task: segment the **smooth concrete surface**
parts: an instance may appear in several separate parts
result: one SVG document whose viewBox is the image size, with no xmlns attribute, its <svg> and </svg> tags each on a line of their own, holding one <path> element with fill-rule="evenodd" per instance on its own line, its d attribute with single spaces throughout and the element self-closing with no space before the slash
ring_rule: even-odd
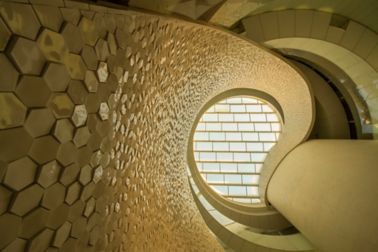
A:
<svg viewBox="0 0 378 252">
<path fill-rule="evenodd" d="M 226 217 L 210 204 L 203 196 L 193 180 L 189 179 L 191 186 L 193 196 L 203 218 L 213 233 L 219 237 L 223 236 L 222 242 L 229 247 L 233 249 L 237 252 L 242 251 L 249 252 L 247 251 L 272 252 L 294 251 L 298 252 L 302 251 L 315 252 L 314 248 L 306 238 L 301 233 L 285 234 L 281 234 L 277 233 L 273 234 L 266 234 L 261 230 L 255 229 L 236 222 Z"/>
<path fill-rule="evenodd" d="M 277 169 L 268 186 L 268 200 L 279 211 L 314 244 L 317 249 L 328 252 L 367 252 L 378 251 L 378 200 L 378 140 L 312 140 L 297 147 L 285 158 Z"/>
<path fill-rule="evenodd" d="M 314 94 L 316 102 L 316 113 L 314 126 L 310 138 L 321 139 L 350 139 L 350 134 L 347 116 L 343 107 L 337 96 L 326 81 L 317 73 L 312 69 L 304 64 L 293 60 L 293 62 L 303 73 L 308 79 Z"/>
</svg>

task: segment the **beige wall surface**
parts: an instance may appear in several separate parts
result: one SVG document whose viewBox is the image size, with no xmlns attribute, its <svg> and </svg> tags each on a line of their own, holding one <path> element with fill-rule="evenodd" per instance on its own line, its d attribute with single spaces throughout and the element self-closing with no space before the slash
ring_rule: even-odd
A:
<svg viewBox="0 0 378 252">
<path fill-rule="evenodd" d="M 232 88 L 259 88 L 272 84 L 272 97 L 288 87 L 307 85 L 302 77 L 280 58 L 246 41 L 215 29 L 171 19 L 68 1 L 33 0 L 32 4 L 0 0 L 0 147 L 0 251 L 44 251 L 49 248 L 70 251 L 220 251 L 221 247 L 209 231 L 198 211 L 190 193 L 185 170 L 187 141 L 196 114 L 205 103 L 215 95 Z M 297 99 L 311 110 L 312 101 L 306 96 Z"/>
<path fill-rule="evenodd" d="M 268 200 L 289 220 L 321 251 L 365 252 L 378 251 L 377 235 L 378 231 L 378 185 L 377 181 L 378 175 L 378 140 L 312 140 L 297 147 L 285 158 L 277 169 L 270 182 L 268 189 Z"/>
<path fill-rule="evenodd" d="M 367 104 L 368 111 L 359 111 L 362 129 L 365 134 L 372 134 L 375 139 L 378 135 L 378 104 L 377 80 L 378 78 L 378 36 L 375 30 L 361 24 L 352 19 L 344 17 L 344 25 L 339 24 L 333 20 L 332 13 L 313 10 L 276 10 L 251 16 L 242 20 L 244 26 L 246 30 L 246 36 L 254 41 L 258 41 L 269 47 L 279 49 L 294 49 L 312 53 L 330 61 L 348 75 L 354 83 L 353 87 L 345 83 L 345 88 L 354 96 L 358 95 L 359 100 Z M 377 8 L 376 4 L 371 6 L 371 11 Z M 339 81 L 344 84 L 344 79 L 340 77 Z M 347 3 L 339 5 L 343 7 L 348 6 Z M 360 13 L 369 13 L 366 10 Z M 337 78 L 340 76 L 333 76 Z M 356 7 L 355 11 L 358 12 Z"/>
<path fill-rule="evenodd" d="M 223 57 L 219 54 L 197 61 L 208 50 L 216 50 L 209 42 L 214 39 L 219 45 L 224 35 L 198 26 L 194 27 L 175 21 L 140 14 L 114 10 L 67 1 L 34 1 L 42 4 L 34 5 L 0 1 L 0 70 L 0 251 L 44 251 L 49 248 L 64 251 L 223 251 L 218 243 L 208 230 L 191 197 L 186 178 L 183 151 L 186 130 L 190 128 L 190 106 L 201 100 L 210 88 L 201 89 L 199 81 L 207 84 L 214 76 L 205 77 L 212 69 L 204 67 Z M 208 41 L 197 42 L 198 38 L 209 34 Z"/>
</svg>

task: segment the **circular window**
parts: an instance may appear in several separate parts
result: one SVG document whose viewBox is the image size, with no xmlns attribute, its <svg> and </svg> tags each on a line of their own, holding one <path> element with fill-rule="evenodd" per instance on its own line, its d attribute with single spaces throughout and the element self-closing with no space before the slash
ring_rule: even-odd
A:
<svg viewBox="0 0 378 252">
<path fill-rule="evenodd" d="M 255 97 L 247 96 L 233 96 L 215 103 L 203 114 L 198 123 L 194 133 L 193 144 L 194 156 L 197 168 L 202 177 L 213 190 L 227 199 L 246 204 L 260 203 L 260 198 L 258 192 L 258 186 L 260 173 L 262 166 L 267 154 L 278 140 L 281 130 L 281 125 L 280 118 L 274 108 L 265 101 Z"/>
</svg>

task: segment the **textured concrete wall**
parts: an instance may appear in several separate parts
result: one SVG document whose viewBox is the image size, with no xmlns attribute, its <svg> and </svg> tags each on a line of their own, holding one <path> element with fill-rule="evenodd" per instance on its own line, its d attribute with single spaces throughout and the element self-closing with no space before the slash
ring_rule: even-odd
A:
<svg viewBox="0 0 378 252">
<path fill-rule="evenodd" d="M 220 247 L 201 218 L 190 193 L 185 170 L 187 141 L 194 117 L 201 106 L 214 95 L 230 88 L 275 84 L 274 92 L 278 93 L 289 84 L 304 84 L 303 79 L 287 64 L 265 51 L 243 40 L 210 28 L 165 18 L 59 0 L 52 1 L 32 0 L 32 4 L 0 1 L 0 203 L 0 251 L 42 251 L 46 249 L 68 251 L 218 251 Z"/>
</svg>

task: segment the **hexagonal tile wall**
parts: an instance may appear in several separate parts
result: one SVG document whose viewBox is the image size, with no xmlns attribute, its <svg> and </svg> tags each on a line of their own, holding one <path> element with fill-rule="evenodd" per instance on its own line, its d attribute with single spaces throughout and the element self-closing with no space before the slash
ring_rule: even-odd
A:
<svg viewBox="0 0 378 252">
<path fill-rule="evenodd" d="M 32 8 L 32 6 L 23 4 L 6 2 L 1 4 L 0 9 L 0 13 L 5 22 L 13 33 L 30 39 L 35 39 L 39 30 L 41 26 Z"/>
<path fill-rule="evenodd" d="M 228 82 L 242 83 L 240 77 L 253 68 L 247 59 L 253 58 L 257 49 L 246 42 L 210 28 L 161 17 L 62 0 L 52 1 L 42 0 L 10 2 L 0 1 L 0 68 L 4 74 L 0 75 L 0 189 L 0 226 L 6 226 L 8 230 L 0 229 L 0 251 L 186 251 L 194 245 L 196 251 L 222 251 L 197 211 L 186 180 L 185 159 L 179 150 L 183 149 L 195 110 L 214 92 L 221 91 Z M 235 60 L 224 57 L 224 50 L 234 55 Z M 210 67 L 223 61 L 228 66 Z M 214 75 L 223 77 L 214 85 Z"/>
</svg>

